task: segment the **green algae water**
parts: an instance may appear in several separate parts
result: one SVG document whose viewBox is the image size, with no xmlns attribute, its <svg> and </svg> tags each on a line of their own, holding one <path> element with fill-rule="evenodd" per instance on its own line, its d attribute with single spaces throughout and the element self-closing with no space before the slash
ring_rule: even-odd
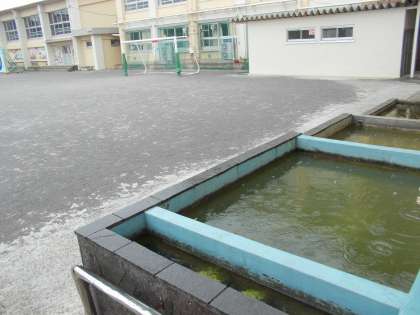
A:
<svg viewBox="0 0 420 315">
<path fill-rule="evenodd" d="M 152 234 L 142 234 L 135 240 L 140 244 L 161 255 L 206 277 L 220 282 L 231 287 L 249 297 L 254 298 L 292 315 L 321 315 L 326 313 L 313 308 L 280 293 L 241 276 L 198 257 L 178 248 L 164 240 Z"/>
<path fill-rule="evenodd" d="M 259 171 L 229 186 L 205 200 L 182 212 L 186 216 L 208 224 L 321 263 L 404 291 L 408 291 L 420 266 L 420 172 L 411 170 L 383 165 L 336 158 L 328 155 L 297 151 L 276 161 Z"/>
<path fill-rule="evenodd" d="M 397 118 L 416 119 L 420 119 L 420 105 L 399 104 L 395 104 L 397 105 L 393 106 L 389 109 L 379 114 L 381 116 Z"/>
<path fill-rule="evenodd" d="M 393 129 L 384 127 L 373 127 L 367 126 L 353 125 L 344 129 L 329 137 L 333 139 L 343 140 L 361 143 L 380 145 L 409 149 L 420 150 L 420 131 L 410 130 Z"/>
</svg>

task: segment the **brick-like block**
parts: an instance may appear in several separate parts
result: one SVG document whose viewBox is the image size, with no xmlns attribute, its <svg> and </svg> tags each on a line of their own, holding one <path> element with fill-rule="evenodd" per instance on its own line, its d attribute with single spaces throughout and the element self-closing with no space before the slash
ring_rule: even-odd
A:
<svg viewBox="0 0 420 315">
<path fill-rule="evenodd" d="M 155 274 L 161 271 L 173 263 L 173 262 L 158 254 L 134 242 L 133 242 L 116 251 L 115 254 L 119 255 L 124 259 L 131 263 L 152 274 Z"/>
<path fill-rule="evenodd" d="M 345 120 L 348 120 L 348 125 L 352 124 L 351 123 L 351 114 L 344 113 L 337 116 L 313 128 L 304 132 L 305 135 L 309 135 L 314 136 L 321 133 L 322 132 L 336 124 L 337 124 Z"/>
<path fill-rule="evenodd" d="M 162 201 L 152 196 L 150 196 L 123 208 L 113 213 L 115 215 L 121 218 L 126 219 L 131 217 L 139 213 L 157 205 Z"/>
<path fill-rule="evenodd" d="M 211 280 L 200 275 L 178 264 L 174 264 L 169 267 L 165 269 L 157 275 L 157 277 L 172 285 L 197 298 L 206 303 L 208 303 L 219 294 L 223 290 L 227 287 L 219 282 Z"/>
<path fill-rule="evenodd" d="M 236 159 L 235 158 L 231 158 L 231 159 L 225 161 L 218 164 L 214 166 L 208 170 L 208 174 L 209 176 L 205 178 L 202 177 L 203 180 L 205 180 L 229 170 L 237 165 Z"/>
<path fill-rule="evenodd" d="M 287 314 L 268 305 L 264 303 L 254 299 L 249 298 L 245 296 L 239 292 L 229 287 L 213 300 L 210 305 L 214 307 L 220 311 L 225 314 L 234 315 L 287 315 Z"/>
<path fill-rule="evenodd" d="M 234 158 L 237 164 L 239 165 L 258 156 L 263 154 L 268 151 L 274 149 L 278 146 L 287 142 L 295 138 L 300 134 L 296 132 L 289 132 L 287 133 L 267 142 L 259 145 L 256 147 L 249 150 Z"/>
<path fill-rule="evenodd" d="M 88 237 L 92 234 L 104 229 L 121 221 L 121 218 L 117 216 L 111 214 L 101 218 L 87 225 L 81 227 L 76 230 L 75 233 L 84 237 Z"/>
<path fill-rule="evenodd" d="M 364 115 L 375 115 L 379 114 L 385 110 L 393 106 L 399 102 L 399 100 L 394 98 L 395 99 L 390 99 L 364 112 Z"/>
<path fill-rule="evenodd" d="M 167 301 L 167 290 L 162 286 L 163 282 L 159 280 L 150 273 L 144 270 L 113 252 L 100 246 L 90 239 L 78 236 L 78 239 L 84 267 L 102 277 L 122 290 L 157 310 L 161 310 L 162 306 L 162 301 Z M 99 292 L 96 296 L 99 302 L 102 314 L 126 314 L 123 310 L 116 312 L 114 311 L 120 307 L 110 300 L 105 298 Z"/>
<path fill-rule="evenodd" d="M 83 264 L 83 267 L 100 276 L 104 278 L 115 285 L 118 285 L 125 273 L 125 270 L 115 263 L 117 256 L 107 249 L 100 246 L 91 239 L 78 236 L 78 240 Z"/>
<path fill-rule="evenodd" d="M 126 245 L 128 245 L 131 241 L 121 236 L 110 230 L 104 229 L 93 234 L 88 237 L 90 239 L 97 244 L 102 247 L 112 252 L 116 251 L 116 250 L 121 248 Z"/>
<path fill-rule="evenodd" d="M 153 194 L 152 197 L 156 198 L 157 199 L 165 201 L 194 186 L 188 179 L 184 180 L 176 183 L 161 190 Z"/>
</svg>

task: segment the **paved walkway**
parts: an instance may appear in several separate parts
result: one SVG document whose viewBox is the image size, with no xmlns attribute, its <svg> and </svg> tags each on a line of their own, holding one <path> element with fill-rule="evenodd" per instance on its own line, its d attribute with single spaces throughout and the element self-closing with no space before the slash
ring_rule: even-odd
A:
<svg viewBox="0 0 420 315">
<path fill-rule="evenodd" d="M 343 112 L 359 113 L 391 97 L 405 98 L 420 90 L 420 85 L 396 81 L 317 80 L 280 77 L 275 78 L 216 73 L 203 73 L 199 75 L 179 78 L 171 75 L 155 75 L 122 77 L 119 72 L 91 72 L 59 73 L 27 73 L 0 77 L 0 215 L 0 313 L 21 314 L 36 314 L 81 313 L 81 308 L 69 274 L 70 266 L 79 262 L 79 255 L 75 238 L 72 232 L 75 228 L 122 207 L 150 191 L 173 182 L 247 149 L 263 141 L 292 129 L 304 130 Z"/>
</svg>

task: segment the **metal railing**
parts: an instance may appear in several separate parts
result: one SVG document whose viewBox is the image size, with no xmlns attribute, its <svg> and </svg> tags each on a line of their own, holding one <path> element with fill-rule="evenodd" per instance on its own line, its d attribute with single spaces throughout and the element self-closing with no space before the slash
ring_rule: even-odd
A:
<svg viewBox="0 0 420 315">
<path fill-rule="evenodd" d="M 107 281 L 91 272 L 88 271 L 79 266 L 72 267 L 72 275 L 80 297 L 82 301 L 85 312 L 88 315 L 99 315 L 98 311 L 95 306 L 91 292 L 92 287 L 100 291 L 116 302 L 124 306 L 128 310 L 139 315 L 161 315 L 160 313 L 120 289 Z"/>
</svg>

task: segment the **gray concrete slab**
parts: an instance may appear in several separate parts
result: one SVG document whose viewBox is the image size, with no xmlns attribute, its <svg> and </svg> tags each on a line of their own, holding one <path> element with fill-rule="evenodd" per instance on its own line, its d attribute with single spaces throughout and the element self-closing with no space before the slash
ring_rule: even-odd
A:
<svg viewBox="0 0 420 315">
<path fill-rule="evenodd" d="M 346 111 L 357 115 L 390 98 L 406 98 L 420 90 L 420 85 L 399 81 L 341 80 L 277 77 L 257 77 L 220 73 L 203 73 L 199 75 L 179 78 L 173 75 L 155 75 L 122 77 L 119 72 L 42 72 L 0 76 L 0 313 L 21 314 L 81 314 L 81 307 L 70 276 L 69 266 L 81 262 L 73 230 L 127 205 L 161 187 L 172 183 L 294 128 L 303 131 Z"/>
<path fill-rule="evenodd" d="M 254 314 L 263 315 L 287 315 L 287 314 L 255 299 L 249 298 L 245 296 L 237 291 L 229 287 L 225 290 L 212 301 L 210 304 L 221 311 L 226 314 L 237 315 L 256 315 Z"/>
<path fill-rule="evenodd" d="M 144 270 L 154 275 L 160 272 L 167 267 L 174 263 L 166 258 L 156 253 L 137 243 L 133 242 L 128 245 L 116 251 L 116 254 L 120 256 L 126 260 L 140 267 Z"/>
</svg>

